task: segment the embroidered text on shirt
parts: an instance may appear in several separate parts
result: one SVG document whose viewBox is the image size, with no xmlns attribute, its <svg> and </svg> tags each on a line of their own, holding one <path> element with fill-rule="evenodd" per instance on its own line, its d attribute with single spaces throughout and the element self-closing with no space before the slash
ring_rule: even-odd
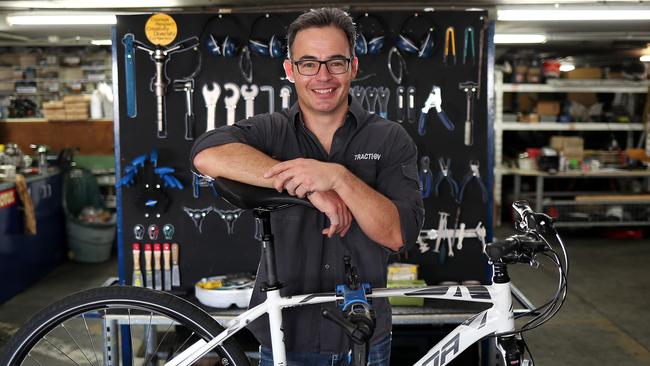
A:
<svg viewBox="0 0 650 366">
<path fill-rule="evenodd" d="M 378 160 L 381 158 L 381 154 L 373 153 L 365 153 L 361 154 L 355 154 L 354 156 L 354 160 Z"/>
</svg>

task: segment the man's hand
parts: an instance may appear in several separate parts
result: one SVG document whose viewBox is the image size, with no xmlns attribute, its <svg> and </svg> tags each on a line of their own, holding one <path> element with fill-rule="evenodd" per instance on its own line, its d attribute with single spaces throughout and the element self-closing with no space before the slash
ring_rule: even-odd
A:
<svg viewBox="0 0 650 366">
<path fill-rule="evenodd" d="M 330 239 L 333 235 L 338 234 L 342 237 L 346 235 L 351 225 L 353 217 L 348 208 L 336 192 L 330 190 L 322 192 L 318 191 L 308 195 L 308 199 L 316 208 L 327 216 L 330 222 L 330 226 L 322 231 L 322 234 L 327 235 Z"/>
<path fill-rule="evenodd" d="M 275 189 L 281 193 L 285 188 L 290 195 L 302 198 L 308 193 L 317 192 L 324 192 L 332 190 L 342 174 L 344 168 L 339 164 L 322 162 L 317 160 L 311 159 L 298 158 L 298 159 L 289 160 L 275 165 L 264 174 L 264 178 L 274 178 L 273 184 Z"/>
</svg>

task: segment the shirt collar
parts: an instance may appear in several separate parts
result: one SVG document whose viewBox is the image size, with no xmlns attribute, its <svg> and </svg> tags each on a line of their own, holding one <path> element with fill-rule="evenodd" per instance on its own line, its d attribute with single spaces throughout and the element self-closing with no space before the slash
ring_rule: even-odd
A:
<svg viewBox="0 0 650 366">
<path fill-rule="evenodd" d="M 348 94 L 348 103 L 349 107 L 348 112 L 346 116 L 346 123 L 348 119 L 354 123 L 356 128 L 360 127 L 366 122 L 368 113 L 361 105 L 357 100 L 357 99 Z M 290 108 L 288 112 L 289 120 L 293 122 L 296 128 L 303 124 L 303 121 L 301 120 L 299 104 L 300 103 L 296 102 Z M 350 114 L 353 118 L 349 118 Z"/>
</svg>

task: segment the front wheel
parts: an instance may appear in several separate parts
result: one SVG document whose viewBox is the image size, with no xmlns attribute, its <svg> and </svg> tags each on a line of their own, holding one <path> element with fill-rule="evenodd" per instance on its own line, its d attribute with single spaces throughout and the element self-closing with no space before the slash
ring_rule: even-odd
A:
<svg viewBox="0 0 650 366">
<path fill-rule="evenodd" d="M 87 290 L 73 294 L 45 308 L 26 323 L 9 342 L 0 356 L 0 365 L 46 365 L 50 366 L 77 365 L 109 366 L 128 365 L 161 365 L 200 339 L 208 341 L 223 331 L 222 327 L 206 313 L 191 303 L 170 294 L 137 287 L 117 286 Z M 216 348 L 202 359 L 206 365 L 241 366 L 250 364 L 243 351 L 233 339 L 228 339 L 223 345 Z"/>
</svg>

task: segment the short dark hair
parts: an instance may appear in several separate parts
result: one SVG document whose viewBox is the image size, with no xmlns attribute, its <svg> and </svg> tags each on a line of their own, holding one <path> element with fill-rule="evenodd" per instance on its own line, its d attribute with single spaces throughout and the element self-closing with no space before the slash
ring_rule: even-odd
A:
<svg viewBox="0 0 650 366">
<path fill-rule="evenodd" d="M 291 52 L 291 48 L 298 32 L 305 29 L 314 27 L 318 28 L 330 26 L 336 27 L 344 32 L 348 40 L 351 56 L 354 57 L 354 46 L 356 38 L 356 31 L 354 22 L 347 12 L 337 8 L 328 8 L 324 7 L 319 9 L 313 9 L 297 17 L 290 25 L 287 32 L 287 54 L 290 58 Z"/>
</svg>

